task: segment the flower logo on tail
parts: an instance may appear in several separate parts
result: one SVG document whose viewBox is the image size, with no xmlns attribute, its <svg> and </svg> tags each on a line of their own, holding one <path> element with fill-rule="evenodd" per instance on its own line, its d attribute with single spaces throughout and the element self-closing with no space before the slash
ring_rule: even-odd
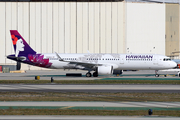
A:
<svg viewBox="0 0 180 120">
<path fill-rule="evenodd" d="M 49 62 L 49 59 L 43 59 L 44 57 L 44 55 L 38 54 L 34 54 L 36 55 L 29 54 L 28 57 L 31 63 L 33 63 L 33 65 L 41 67 L 49 68 L 49 67 L 53 64 Z"/>
</svg>

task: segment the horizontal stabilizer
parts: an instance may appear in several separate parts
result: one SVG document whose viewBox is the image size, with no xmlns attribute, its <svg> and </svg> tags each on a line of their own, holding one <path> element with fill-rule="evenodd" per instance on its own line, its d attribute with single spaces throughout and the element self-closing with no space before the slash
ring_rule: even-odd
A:
<svg viewBox="0 0 180 120">
<path fill-rule="evenodd" d="M 26 59 L 26 57 L 21 56 L 21 57 L 9 56 L 6 57 L 9 58 L 10 58 L 22 61 L 25 61 Z"/>
</svg>

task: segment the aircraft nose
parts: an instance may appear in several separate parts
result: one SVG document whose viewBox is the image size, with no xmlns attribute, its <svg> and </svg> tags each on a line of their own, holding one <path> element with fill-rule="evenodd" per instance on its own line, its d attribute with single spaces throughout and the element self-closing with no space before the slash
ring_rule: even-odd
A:
<svg viewBox="0 0 180 120">
<path fill-rule="evenodd" d="M 175 62 L 173 60 L 171 64 L 172 68 L 177 68 L 178 64 Z"/>
</svg>

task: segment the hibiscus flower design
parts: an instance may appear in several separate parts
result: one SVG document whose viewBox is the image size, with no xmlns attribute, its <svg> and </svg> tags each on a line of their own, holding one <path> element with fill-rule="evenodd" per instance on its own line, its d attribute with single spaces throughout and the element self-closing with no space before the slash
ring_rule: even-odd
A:
<svg viewBox="0 0 180 120">
<path fill-rule="evenodd" d="M 13 41 L 13 45 L 16 45 L 16 43 L 18 40 L 18 39 L 15 35 L 11 35 L 12 41 Z"/>
<path fill-rule="evenodd" d="M 38 54 L 34 54 L 36 55 L 29 54 L 28 57 L 31 63 L 33 63 L 33 65 L 41 67 L 49 68 L 49 67 L 53 64 L 49 62 L 49 59 L 43 59 L 44 57 L 44 55 Z"/>
</svg>

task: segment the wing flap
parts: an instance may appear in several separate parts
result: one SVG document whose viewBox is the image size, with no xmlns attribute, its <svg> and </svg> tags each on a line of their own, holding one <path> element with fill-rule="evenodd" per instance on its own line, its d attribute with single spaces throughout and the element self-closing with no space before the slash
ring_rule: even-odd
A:
<svg viewBox="0 0 180 120">
<path fill-rule="evenodd" d="M 57 57 L 59 58 L 59 61 L 64 62 L 68 62 L 70 64 L 76 64 L 78 67 L 78 65 L 83 66 L 83 67 L 92 69 L 98 66 L 102 66 L 104 64 L 91 63 L 85 62 L 71 61 L 66 61 L 61 58 L 58 54 L 58 53 L 55 52 Z"/>
</svg>

